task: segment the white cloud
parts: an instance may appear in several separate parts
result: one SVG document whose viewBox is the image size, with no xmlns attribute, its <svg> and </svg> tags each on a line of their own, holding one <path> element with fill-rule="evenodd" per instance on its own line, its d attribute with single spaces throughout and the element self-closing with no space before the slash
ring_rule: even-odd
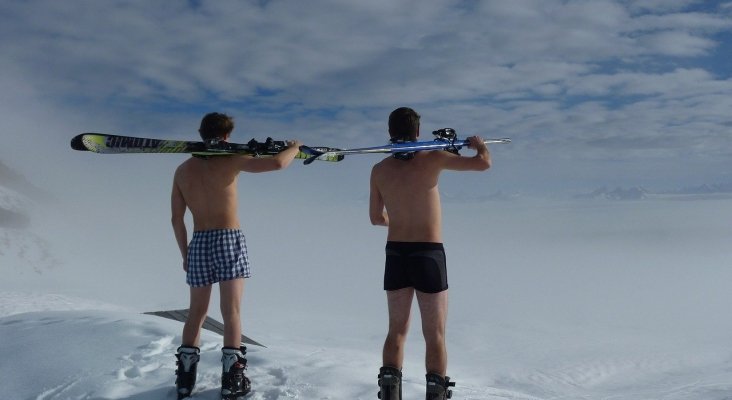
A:
<svg viewBox="0 0 732 400">
<path fill-rule="evenodd" d="M 704 0 L 627 0 L 630 9 L 634 12 L 671 12 L 683 9 L 691 5 L 702 3 Z"/>
<path fill-rule="evenodd" d="M 730 77 L 709 62 L 732 27 L 730 16 L 694 1 L 600 1 L 518 0 L 509 2 L 393 1 L 354 2 L 321 1 L 299 2 L 201 1 L 195 8 L 185 4 L 76 1 L 74 6 L 49 0 L 30 3 L 8 1 L 0 5 L 0 45 L 3 49 L 2 103 L 52 108 L 51 116 L 67 114 L 77 122 L 91 114 L 123 129 L 137 126 L 141 135 L 176 121 L 170 132 L 197 122 L 200 113 L 218 109 L 241 114 L 251 130 L 281 132 L 294 124 L 320 144 L 339 138 L 337 145 L 364 144 L 366 133 L 381 128 L 390 109 L 410 104 L 422 112 L 425 122 L 460 128 L 464 132 L 499 132 L 516 136 L 511 152 L 531 151 L 549 143 L 560 143 L 584 157 L 645 157 L 687 152 L 687 143 L 676 139 L 692 128 L 698 136 L 691 151 L 701 158 L 705 152 L 732 154 L 732 143 L 722 140 L 731 124 L 725 99 L 732 96 Z M 602 151 L 625 145 L 626 152 Z M 633 141 L 621 139 L 631 135 L 645 139 Z"/>
<path fill-rule="evenodd" d="M 652 53 L 671 56 L 688 57 L 699 56 L 707 54 L 709 50 L 715 47 L 716 43 L 712 40 L 692 35 L 686 32 L 673 31 L 654 33 L 643 37 L 638 41 Z"/>
</svg>

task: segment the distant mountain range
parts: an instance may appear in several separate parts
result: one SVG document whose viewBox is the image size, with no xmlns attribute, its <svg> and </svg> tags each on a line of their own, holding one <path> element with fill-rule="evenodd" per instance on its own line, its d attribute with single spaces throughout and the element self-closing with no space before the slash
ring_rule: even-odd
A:
<svg viewBox="0 0 732 400">
<path fill-rule="evenodd" d="M 28 214 L 28 209 L 32 200 L 18 192 L 3 185 L 3 181 L 0 179 L 0 228 L 24 229 L 28 227 L 30 222 L 30 218 Z"/>
<path fill-rule="evenodd" d="M 716 195 L 732 195 L 732 183 L 726 184 L 705 184 L 698 186 L 688 187 L 671 191 L 654 192 L 639 186 L 627 188 L 623 188 L 619 187 L 612 189 L 605 187 L 599 188 L 589 193 L 579 194 L 572 197 L 578 199 L 597 199 L 620 200 L 641 200 L 651 197 L 674 196 L 693 196 L 706 197 Z"/>
<path fill-rule="evenodd" d="M 589 192 L 572 195 L 572 199 L 590 199 L 621 201 L 652 199 L 708 199 L 732 197 L 732 183 L 725 184 L 705 184 L 697 186 L 685 187 L 681 189 L 666 191 L 654 191 L 641 186 L 611 188 L 607 187 L 601 187 Z M 516 193 L 507 193 L 500 190 L 488 195 L 474 195 L 463 193 L 440 192 L 444 202 L 459 203 L 477 203 L 495 201 L 513 201 L 524 197 Z"/>
<path fill-rule="evenodd" d="M 643 187 L 621 188 L 619 187 L 611 190 L 605 187 L 603 187 L 588 193 L 575 195 L 574 198 L 579 199 L 597 199 L 620 200 L 638 200 L 647 198 L 649 191 Z"/>
<path fill-rule="evenodd" d="M 507 201 L 519 199 L 519 194 L 510 194 L 499 190 L 498 191 L 488 195 L 467 195 L 463 193 L 456 194 L 447 192 L 442 192 L 440 193 L 444 202 L 461 203 L 476 203 L 490 201 Z"/>
<path fill-rule="evenodd" d="M 26 197 L 35 201 L 49 201 L 53 198 L 48 192 L 34 185 L 30 182 L 21 174 L 0 161 L 0 186 L 14 191 Z M 0 203 L 0 207 L 2 207 L 2 203 Z"/>
<path fill-rule="evenodd" d="M 33 185 L 20 174 L 4 164 L 0 161 L 0 271 L 6 273 L 10 269 L 21 273 L 30 270 L 39 273 L 58 264 L 57 258 L 52 254 L 48 242 L 32 230 L 32 210 L 39 204 L 47 203 L 53 198 L 49 193 Z"/>
<path fill-rule="evenodd" d="M 724 184 L 710 184 L 712 185 L 705 184 L 698 186 L 684 188 L 679 190 L 673 193 L 680 194 L 707 194 L 728 193 L 732 193 L 732 182 Z"/>
</svg>

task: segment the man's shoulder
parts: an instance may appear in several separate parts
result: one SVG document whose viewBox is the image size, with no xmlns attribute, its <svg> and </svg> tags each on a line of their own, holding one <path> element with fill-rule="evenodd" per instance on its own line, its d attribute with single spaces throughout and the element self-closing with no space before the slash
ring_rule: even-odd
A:
<svg viewBox="0 0 732 400">
<path fill-rule="evenodd" d="M 393 157 L 386 157 L 375 164 L 373 165 L 372 170 L 373 171 L 379 170 L 382 169 L 387 168 L 391 158 Z"/>
<path fill-rule="evenodd" d="M 193 163 L 194 157 L 189 157 L 189 158 L 182 162 L 177 166 L 175 171 L 176 173 L 177 174 L 188 168 L 190 168 L 191 164 Z"/>
<path fill-rule="evenodd" d="M 406 166 L 413 166 L 421 169 L 426 166 L 433 165 L 440 165 L 445 156 L 437 153 L 446 153 L 439 151 L 419 151 L 415 153 L 413 158 L 408 160 L 399 160 L 392 156 L 387 157 L 374 165 L 372 170 L 383 170 L 400 169 Z"/>
<path fill-rule="evenodd" d="M 426 151 L 418 152 L 423 158 L 432 161 L 442 159 L 446 157 L 456 156 L 452 153 L 448 151 L 442 150 L 429 150 L 431 151 Z"/>
<path fill-rule="evenodd" d="M 445 165 L 448 160 L 454 158 L 460 158 L 461 156 L 457 154 L 452 153 L 448 151 L 440 150 L 434 150 L 432 151 L 428 151 L 418 152 L 416 156 L 420 157 L 420 161 L 425 164 L 431 166 L 440 170 L 445 168 Z"/>
<path fill-rule="evenodd" d="M 181 162 L 175 169 L 175 174 L 176 176 L 180 174 L 187 166 L 189 162 L 189 160 L 188 160 Z"/>
</svg>

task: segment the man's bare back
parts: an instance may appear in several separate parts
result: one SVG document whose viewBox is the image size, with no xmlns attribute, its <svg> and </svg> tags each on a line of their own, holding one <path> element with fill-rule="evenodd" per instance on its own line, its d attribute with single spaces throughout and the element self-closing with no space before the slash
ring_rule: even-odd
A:
<svg viewBox="0 0 732 400">
<path fill-rule="evenodd" d="M 237 183 L 240 170 L 234 166 L 234 159 L 227 157 L 213 157 L 209 159 L 192 158 L 181 164 L 176 171 L 174 181 L 174 197 L 179 194 L 180 198 L 191 211 L 193 218 L 193 231 L 199 231 L 215 229 L 239 229 L 240 225 L 237 212 Z"/>
<path fill-rule="evenodd" d="M 371 177 L 370 204 L 370 216 L 372 224 L 388 226 L 387 240 L 406 242 L 426 242 L 441 243 L 441 207 L 438 186 L 439 173 L 443 170 L 484 170 L 490 167 L 490 158 L 487 147 L 479 137 L 470 137 L 470 145 L 478 151 L 474 157 L 464 157 L 443 151 L 417 152 L 413 159 L 405 161 L 390 157 L 383 160 L 373 167 Z"/>
<path fill-rule="evenodd" d="M 279 170 L 287 167 L 296 155 L 301 144 L 299 141 L 287 141 L 288 148 L 273 157 L 257 158 L 246 155 L 215 156 L 207 158 L 192 157 L 181 164 L 175 173 L 171 197 L 172 222 L 174 231 L 184 262 L 184 269 L 188 270 L 186 265 L 188 237 L 184 221 L 185 210 L 190 209 L 193 216 L 194 231 L 201 231 L 217 229 L 239 229 L 237 190 L 238 177 L 240 172 L 258 173 Z"/>
</svg>

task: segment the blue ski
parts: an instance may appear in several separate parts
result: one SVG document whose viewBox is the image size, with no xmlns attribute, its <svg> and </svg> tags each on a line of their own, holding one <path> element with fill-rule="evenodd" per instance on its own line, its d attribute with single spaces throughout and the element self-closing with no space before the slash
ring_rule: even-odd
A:
<svg viewBox="0 0 732 400">
<path fill-rule="evenodd" d="M 454 130 L 450 128 L 444 128 L 433 132 L 437 139 L 428 141 L 406 142 L 400 142 L 379 146 L 349 149 L 335 149 L 328 151 L 322 151 L 318 149 L 306 146 L 300 146 L 300 152 L 310 156 L 303 161 L 307 165 L 318 159 L 356 154 L 397 153 L 401 153 L 432 150 L 447 150 L 456 151 L 468 146 L 469 141 L 457 139 Z M 512 141 L 508 138 L 501 138 L 499 139 L 484 139 L 484 143 L 489 144 L 506 144 Z"/>
</svg>

